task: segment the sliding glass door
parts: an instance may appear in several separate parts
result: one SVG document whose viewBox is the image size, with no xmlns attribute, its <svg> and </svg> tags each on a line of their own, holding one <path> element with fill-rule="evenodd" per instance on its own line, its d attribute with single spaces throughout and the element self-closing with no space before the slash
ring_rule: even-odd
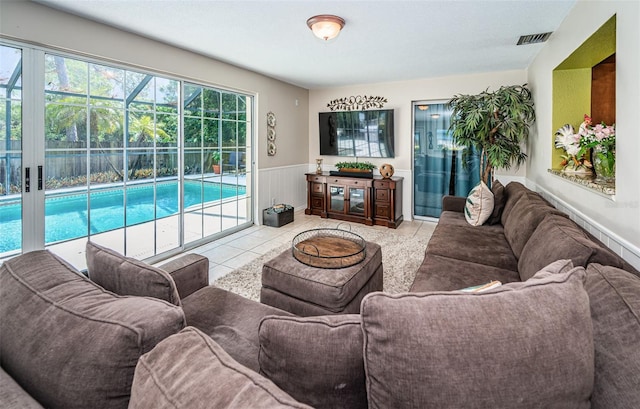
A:
<svg viewBox="0 0 640 409">
<path fill-rule="evenodd" d="M 2 46 L 0 86 L 3 103 L 0 150 L 0 258 L 39 248 L 48 248 L 79 267 L 84 268 L 84 246 L 88 239 L 136 258 L 146 259 L 192 246 L 251 224 L 251 137 L 253 104 L 250 96 L 189 83 L 157 75 L 27 48 Z M 32 91 L 25 98 L 32 108 L 29 119 L 22 118 L 22 63 L 30 67 L 28 84 Z M 27 192 L 25 185 L 27 166 L 30 173 L 31 192 Z M 23 195 L 35 204 L 24 210 Z M 25 146 L 29 155 L 28 166 L 23 159 Z M 25 248 L 22 239 L 31 244 Z"/>
<path fill-rule="evenodd" d="M 23 235 L 22 226 L 23 214 L 22 191 L 22 52 L 19 48 L 0 46 L 0 188 L 0 257 L 20 253 L 22 249 L 22 239 Z"/>
<path fill-rule="evenodd" d="M 451 111 L 447 108 L 447 101 L 419 101 L 413 103 L 413 118 L 414 140 L 413 162 L 414 178 L 414 215 L 418 218 L 439 217 L 442 210 L 442 198 L 446 195 L 467 196 L 468 192 L 480 181 L 479 170 L 479 155 L 455 144 L 449 130 Z"/>
<path fill-rule="evenodd" d="M 45 57 L 45 216 L 45 246 L 66 254 L 70 248 L 82 248 L 87 238 L 133 257 L 144 258 L 180 247 L 179 222 L 179 165 L 178 161 L 179 117 L 179 81 L 51 54 Z"/>
<path fill-rule="evenodd" d="M 251 179 L 251 168 L 246 165 L 251 163 L 251 147 L 250 142 L 252 102 L 250 97 L 187 83 L 184 87 L 184 171 L 185 179 L 183 200 L 185 204 L 184 226 L 186 243 L 197 241 L 205 237 L 235 228 L 250 221 L 251 194 L 246 182 Z"/>
</svg>

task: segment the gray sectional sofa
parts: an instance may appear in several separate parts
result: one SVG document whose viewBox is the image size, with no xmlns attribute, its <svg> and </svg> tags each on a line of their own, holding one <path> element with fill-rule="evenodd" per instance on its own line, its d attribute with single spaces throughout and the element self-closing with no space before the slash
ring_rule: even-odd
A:
<svg viewBox="0 0 640 409">
<path fill-rule="evenodd" d="M 501 189 L 494 184 L 496 198 L 502 197 L 493 217 L 496 224 L 470 227 L 463 218 L 464 198 L 445 197 L 443 212 L 409 294 L 372 293 L 363 299 L 360 314 L 300 317 L 208 285 L 208 260 L 191 254 L 157 269 L 92 243 L 87 244 L 88 278 L 48 251 L 31 252 L 5 262 L 0 268 L 0 406 L 15 408 L 417 408 L 640 408 L 640 278 L 636 271 L 535 193 L 514 182 Z M 505 285 L 476 295 L 455 290 L 497 279 Z"/>
</svg>

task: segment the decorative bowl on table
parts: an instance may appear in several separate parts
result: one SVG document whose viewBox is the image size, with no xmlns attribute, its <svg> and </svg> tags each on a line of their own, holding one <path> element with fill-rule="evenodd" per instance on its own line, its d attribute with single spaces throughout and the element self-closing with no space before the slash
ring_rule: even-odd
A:
<svg viewBox="0 0 640 409">
<path fill-rule="evenodd" d="M 313 267 L 329 269 L 346 268 L 359 263 L 365 259 L 366 254 L 365 249 L 366 245 L 366 241 L 359 235 L 343 229 L 337 228 L 319 228 L 302 232 L 295 236 L 292 242 L 292 252 L 295 259 L 302 263 Z"/>
</svg>

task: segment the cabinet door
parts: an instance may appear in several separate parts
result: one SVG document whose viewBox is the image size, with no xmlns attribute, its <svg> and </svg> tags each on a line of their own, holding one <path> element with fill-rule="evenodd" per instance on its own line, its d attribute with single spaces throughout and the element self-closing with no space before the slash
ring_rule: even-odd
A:
<svg viewBox="0 0 640 409">
<path fill-rule="evenodd" d="M 353 214 L 365 216 L 366 214 L 366 205 L 365 188 L 359 188 L 349 187 L 349 208 L 348 213 Z"/>
<path fill-rule="evenodd" d="M 329 211 L 334 212 L 344 213 L 345 209 L 345 197 L 346 187 L 343 186 L 329 185 Z"/>
</svg>

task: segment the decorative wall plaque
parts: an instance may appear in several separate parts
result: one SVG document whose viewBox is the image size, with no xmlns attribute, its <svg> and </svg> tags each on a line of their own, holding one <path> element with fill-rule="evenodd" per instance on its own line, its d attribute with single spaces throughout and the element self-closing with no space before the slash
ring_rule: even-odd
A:
<svg viewBox="0 0 640 409">
<path fill-rule="evenodd" d="M 327 106 L 331 111 L 340 110 L 345 110 L 349 111 L 356 110 L 362 110 L 372 108 L 383 108 L 384 104 L 388 102 L 385 97 L 377 96 L 369 96 L 365 95 L 363 96 L 357 95 L 359 96 L 353 96 L 336 99 L 329 102 Z"/>
<path fill-rule="evenodd" d="M 268 156 L 276 156 L 277 148 L 275 142 L 276 136 L 276 132 L 275 128 L 276 124 L 276 115 L 272 112 L 267 113 L 267 152 Z"/>
</svg>

